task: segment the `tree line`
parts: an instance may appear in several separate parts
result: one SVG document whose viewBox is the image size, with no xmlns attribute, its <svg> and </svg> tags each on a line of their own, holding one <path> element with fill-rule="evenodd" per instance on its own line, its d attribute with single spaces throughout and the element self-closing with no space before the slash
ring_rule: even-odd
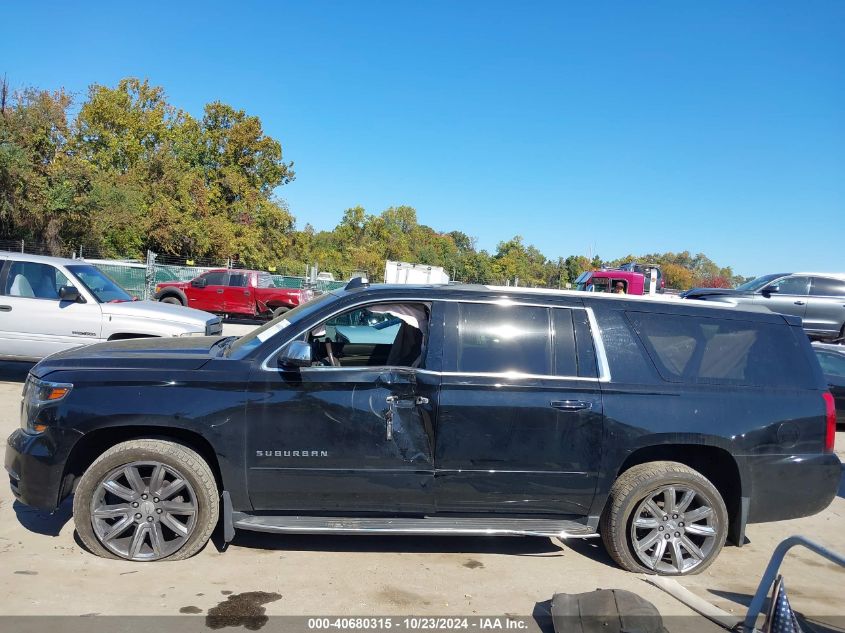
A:
<svg viewBox="0 0 845 633">
<path fill-rule="evenodd" d="M 342 277 L 361 270 L 377 280 L 387 258 L 444 266 L 455 280 L 483 283 L 515 283 L 528 286 L 563 287 L 586 270 L 633 260 L 661 264 L 668 287 L 686 288 L 698 285 L 730 285 L 744 279 L 701 254 L 673 253 L 633 255 L 609 261 L 577 255 L 549 259 L 518 235 L 499 243 L 493 252 L 478 248 L 475 238 L 459 230 L 441 232 L 419 222 L 414 208 L 402 205 L 371 214 L 360 206 L 347 209 L 334 230 L 318 232 L 309 224 L 298 230 L 293 214 L 275 192 L 295 178 L 294 164 L 284 159 L 280 142 L 264 133 L 260 119 L 219 101 L 207 104 L 200 119 L 170 104 L 163 89 L 144 80 L 126 77 L 113 87 L 92 84 L 78 110 L 67 91 L 28 88 L 11 92 L 5 79 L 0 84 L 0 238 L 43 242 L 52 254 L 65 254 L 80 247 L 103 257 L 143 258 L 147 250 L 183 259 L 208 258 L 224 259 L 236 253 L 248 266 L 300 273 L 313 264 Z"/>
</svg>

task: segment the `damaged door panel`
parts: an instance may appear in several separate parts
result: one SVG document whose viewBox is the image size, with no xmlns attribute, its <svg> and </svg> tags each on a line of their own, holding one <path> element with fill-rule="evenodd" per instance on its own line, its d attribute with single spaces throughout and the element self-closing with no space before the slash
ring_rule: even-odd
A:
<svg viewBox="0 0 845 633">
<path fill-rule="evenodd" d="M 288 511 L 359 512 L 389 512 L 426 513 L 433 510 L 433 416 L 439 379 L 436 375 L 407 368 L 356 368 L 310 367 L 296 371 L 284 370 L 258 372 L 247 412 L 247 461 L 250 497 L 255 509 L 283 509 Z"/>
</svg>

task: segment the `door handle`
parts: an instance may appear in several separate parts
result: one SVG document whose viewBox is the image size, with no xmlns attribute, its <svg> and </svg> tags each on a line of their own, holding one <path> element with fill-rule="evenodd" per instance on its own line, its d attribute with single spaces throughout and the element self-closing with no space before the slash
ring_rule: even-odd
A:
<svg viewBox="0 0 845 633">
<path fill-rule="evenodd" d="M 576 400 L 561 400 L 550 402 L 551 407 L 565 411 L 573 411 L 588 410 L 592 408 L 592 402 Z"/>
<path fill-rule="evenodd" d="M 215 291 L 219 294 L 221 294 L 225 291 L 221 288 L 219 289 L 218 289 Z"/>
<path fill-rule="evenodd" d="M 429 400 L 423 397 L 418 397 L 408 396 L 404 397 L 395 395 L 385 397 L 388 405 L 394 407 L 409 408 L 416 405 L 427 404 Z"/>
<path fill-rule="evenodd" d="M 389 407 L 385 413 L 386 431 L 386 439 L 389 441 L 393 439 L 393 421 L 395 408 L 410 408 L 417 406 L 428 404 L 430 402 L 429 398 L 421 396 L 410 396 L 404 397 L 395 395 L 391 395 L 384 398 Z"/>
<path fill-rule="evenodd" d="M 799 301 L 795 301 L 794 304 L 795 305 L 801 306 L 805 305 L 805 302 L 800 300 Z"/>
<path fill-rule="evenodd" d="M 385 413 L 386 429 L 386 439 L 389 441 L 393 439 L 393 412 L 392 408 L 388 408 L 387 412 Z"/>
<path fill-rule="evenodd" d="M 9 312 L 12 310 L 12 306 L 6 305 L 0 305 L 0 312 Z"/>
</svg>

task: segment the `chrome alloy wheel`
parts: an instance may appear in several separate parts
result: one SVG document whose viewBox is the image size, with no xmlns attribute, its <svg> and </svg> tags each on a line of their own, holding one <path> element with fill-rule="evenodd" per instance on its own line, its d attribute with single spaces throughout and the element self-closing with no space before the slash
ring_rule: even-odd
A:
<svg viewBox="0 0 845 633">
<path fill-rule="evenodd" d="M 630 538 L 635 553 L 643 565 L 654 571 L 672 574 L 688 573 L 708 558 L 716 544 L 719 530 L 718 519 L 710 500 L 700 492 L 683 486 L 667 486 L 650 493 L 638 506 L 632 517 L 630 529 Z"/>
<path fill-rule="evenodd" d="M 104 547 L 121 558 L 137 561 L 152 561 L 171 555 L 180 549 L 192 534 L 196 525 L 198 509 L 197 497 L 190 483 L 179 471 L 168 465 L 153 461 L 139 461 L 123 465 L 110 472 L 98 485 L 93 495 L 90 508 L 91 520 L 96 537 Z"/>
</svg>

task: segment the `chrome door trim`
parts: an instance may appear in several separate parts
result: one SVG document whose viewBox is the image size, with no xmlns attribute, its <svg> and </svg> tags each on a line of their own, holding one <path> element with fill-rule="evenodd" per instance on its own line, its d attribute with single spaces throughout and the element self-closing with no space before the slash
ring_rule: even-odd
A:
<svg viewBox="0 0 845 633">
<path fill-rule="evenodd" d="M 552 305 L 545 303 L 513 300 L 509 298 L 499 299 L 464 299 L 421 297 L 390 297 L 384 298 L 363 300 L 346 305 L 328 314 L 323 320 L 330 319 L 344 312 L 368 305 L 396 302 L 413 303 L 432 303 L 436 301 L 451 303 L 470 303 L 494 305 L 538 307 L 550 309 L 559 309 L 582 310 L 586 312 L 596 352 L 599 377 L 565 376 L 521 373 L 522 372 L 440 372 L 416 368 L 405 368 L 410 370 L 434 375 L 449 376 L 486 377 L 508 379 L 523 379 L 574 380 L 605 382 L 611 381 L 611 374 L 601 331 L 592 308 L 585 306 Z M 289 342 L 301 336 L 311 328 L 302 328 L 264 358 L 260 366 L 261 371 L 278 372 L 278 368 L 270 367 L 269 361 L 280 353 Z M 360 371 L 363 369 L 376 370 L 380 367 L 306 367 L 299 371 Z"/>
</svg>

